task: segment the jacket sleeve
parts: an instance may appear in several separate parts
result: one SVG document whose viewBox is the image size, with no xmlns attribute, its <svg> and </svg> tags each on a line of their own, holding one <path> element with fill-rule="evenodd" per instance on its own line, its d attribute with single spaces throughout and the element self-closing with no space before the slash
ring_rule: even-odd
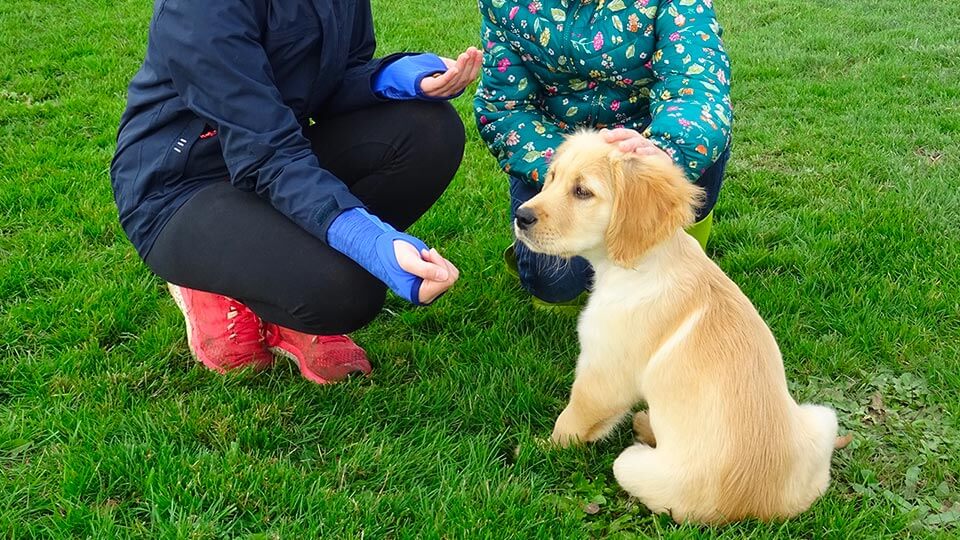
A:
<svg viewBox="0 0 960 540">
<path fill-rule="evenodd" d="M 233 184 L 242 189 L 253 191 L 270 201 L 274 207 L 310 233 L 323 240 L 330 222 L 343 210 L 362 205 L 338 178 L 321 167 L 293 111 L 283 103 L 264 50 L 260 43 L 260 27 L 252 0 L 210 3 L 187 0 L 166 0 L 155 20 L 151 35 L 159 61 L 168 68 L 174 87 L 188 108 L 219 130 L 223 155 Z"/>
<path fill-rule="evenodd" d="M 699 178 L 705 170 L 716 161 L 729 144 L 732 114 L 729 89 L 730 64 L 721 39 L 722 31 L 718 23 L 710 0 L 669 0 L 660 6 L 655 23 L 656 49 L 651 59 L 651 66 L 656 78 L 651 90 L 651 109 L 652 121 L 645 134 L 671 155 L 676 162 L 683 167 L 691 181 Z"/>
<path fill-rule="evenodd" d="M 482 28 L 482 37 L 485 45 L 481 79 L 474 100 L 475 115 L 480 134 L 504 171 L 530 184 L 542 184 L 550 160 L 557 146 L 561 144 L 563 131 L 553 122 L 545 117 L 540 108 L 540 93 L 542 89 L 537 80 L 524 66 L 525 59 L 512 50 L 502 31 L 485 19 Z"/>
</svg>

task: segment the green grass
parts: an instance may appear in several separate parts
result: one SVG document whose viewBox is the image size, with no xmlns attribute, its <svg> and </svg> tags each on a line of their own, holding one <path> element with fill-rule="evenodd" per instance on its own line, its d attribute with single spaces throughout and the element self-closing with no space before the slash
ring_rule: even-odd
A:
<svg viewBox="0 0 960 540">
<path fill-rule="evenodd" d="M 186 349 L 181 318 L 158 279 L 149 274 L 118 228 L 107 172 L 126 85 L 143 53 L 150 2 L 127 0 L 0 0 L 0 535 L 7 537 L 377 538 L 392 537 L 570 538 L 579 537 L 865 538 L 956 537 L 960 518 L 960 188 L 960 39 L 956 31 L 960 3 L 928 0 L 831 3 L 745 0 L 716 0 L 734 65 L 735 151 L 719 207 L 711 255 L 750 296 L 779 338 L 795 396 L 833 406 L 856 442 L 836 456 L 832 489 L 808 512 L 783 524 L 743 523 L 720 529 L 675 526 L 666 518 L 650 515 L 617 488 L 609 466 L 630 438 L 626 425 L 602 445 L 566 451 L 541 449 L 533 442 L 548 433 L 568 394 L 577 349 L 573 319 L 536 313 L 503 268 L 498 252 L 508 243 L 506 183 L 474 131 L 467 97 L 456 102 L 468 126 L 467 158 L 450 190 L 414 231 L 457 263 L 464 276 L 454 290 L 433 308 L 413 310 L 394 298 L 377 322 L 355 336 L 374 360 L 373 377 L 322 388 L 301 380 L 288 362 L 262 375 L 217 376 L 194 365 Z M 451 55 L 478 41 L 475 2 L 374 2 L 382 51 L 431 49 Z"/>
</svg>

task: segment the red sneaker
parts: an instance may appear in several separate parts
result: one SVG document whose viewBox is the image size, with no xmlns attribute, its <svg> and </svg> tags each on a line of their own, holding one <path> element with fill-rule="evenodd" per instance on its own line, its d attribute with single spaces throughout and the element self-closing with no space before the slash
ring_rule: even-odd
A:
<svg viewBox="0 0 960 540">
<path fill-rule="evenodd" d="M 260 370 L 271 365 L 274 359 L 266 345 L 264 325 L 261 319 L 242 303 L 229 297 L 168 284 L 169 291 L 185 317 L 188 344 L 193 356 L 207 368 L 221 373 L 241 367 L 247 366 Z"/>
<path fill-rule="evenodd" d="M 312 335 L 295 331 L 275 324 L 267 324 L 268 343 L 271 351 L 294 361 L 298 366 L 303 377 L 318 384 L 327 384 L 341 380 L 353 373 L 360 372 L 367 374 L 373 371 L 364 351 L 348 337 L 344 335 Z"/>
</svg>

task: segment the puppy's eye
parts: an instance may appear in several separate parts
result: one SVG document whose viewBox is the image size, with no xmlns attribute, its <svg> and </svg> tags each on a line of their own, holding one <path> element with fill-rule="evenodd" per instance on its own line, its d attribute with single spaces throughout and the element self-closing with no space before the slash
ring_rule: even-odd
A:
<svg viewBox="0 0 960 540">
<path fill-rule="evenodd" d="M 581 185 L 577 185 L 574 190 L 573 193 L 574 196 L 579 199 L 588 199 L 593 197 L 593 193 L 588 190 Z"/>
</svg>

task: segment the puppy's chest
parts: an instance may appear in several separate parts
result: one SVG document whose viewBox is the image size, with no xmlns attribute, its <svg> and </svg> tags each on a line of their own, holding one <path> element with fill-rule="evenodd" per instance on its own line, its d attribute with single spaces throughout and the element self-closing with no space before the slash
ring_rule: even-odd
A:
<svg viewBox="0 0 960 540">
<path fill-rule="evenodd" d="M 664 324 L 664 295 L 668 287 L 666 283 L 658 280 L 634 280 L 630 274 L 604 273 L 599 279 L 579 322 L 578 331 L 582 351 L 586 357 L 599 356 L 614 359 L 641 361 L 649 357 L 652 352 L 653 342 L 658 329 Z"/>
<path fill-rule="evenodd" d="M 592 298 L 591 303 L 583 312 L 578 327 L 578 334 L 582 352 L 587 357 L 602 357 L 609 361 L 642 359 L 650 354 L 651 340 L 651 328 L 656 324 L 651 313 L 634 305 L 627 306 L 610 303 L 598 303 Z"/>
</svg>

